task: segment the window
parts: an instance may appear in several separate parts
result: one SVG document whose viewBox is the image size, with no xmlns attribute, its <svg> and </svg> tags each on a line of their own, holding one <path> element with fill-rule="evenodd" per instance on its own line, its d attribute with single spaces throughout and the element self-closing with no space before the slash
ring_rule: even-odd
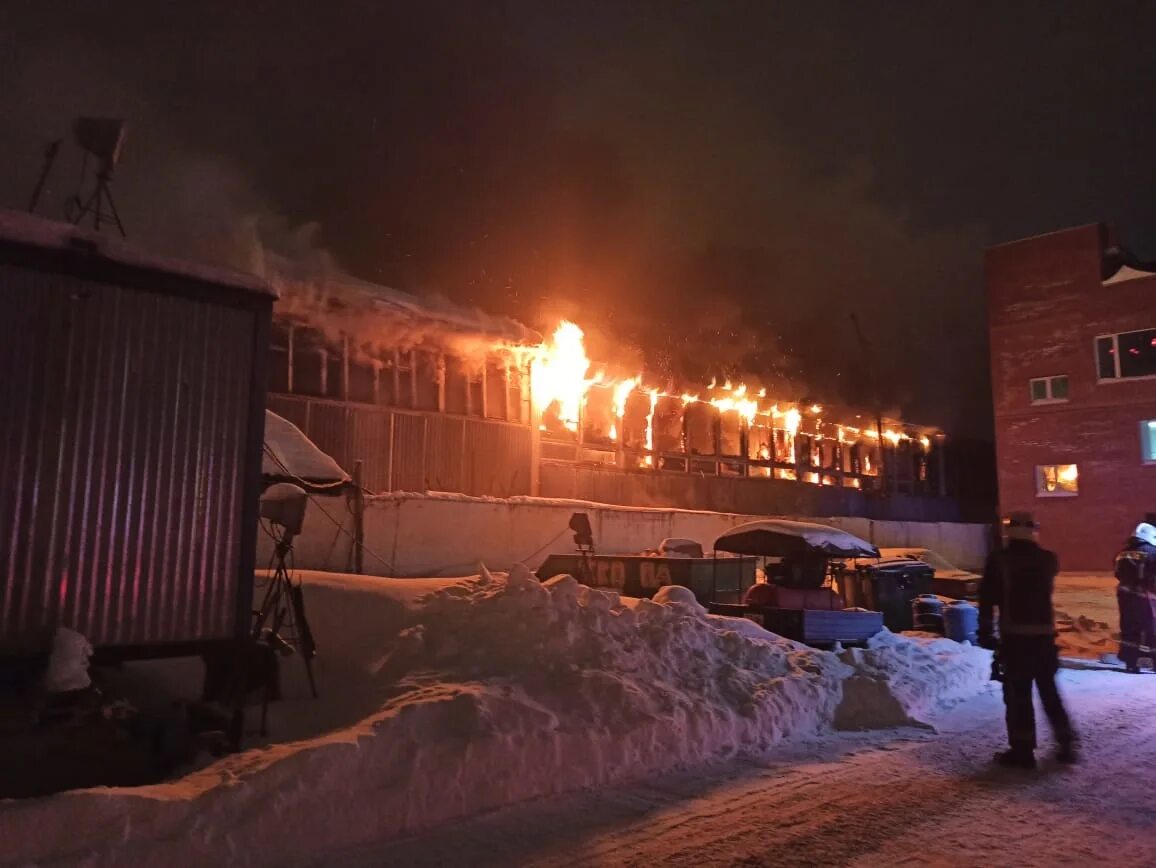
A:
<svg viewBox="0 0 1156 868">
<path fill-rule="evenodd" d="M 1140 423 L 1140 436 L 1142 452 L 1142 462 L 1146 464 L 1156 464 L 1156 420 L 1145 420 Z"/>
<path fill-rule="evenodd" d="M 269 392 L 278 393 L 286 393 L 290 392 L 289 373 L 290 348 L 291 344 L 290 336 L 292 330 L 287 324 L 280 322 L 274 322 L 271 327 L 268 360 L 268 380 L 267 387 Z"/>
<path fill-rule="evenodd" d="M 1098 337 L 1096 341 L 1096 349 L 1098 376 L 1101 381 L 1107 381 L 1145 377 L 1156 377 L 1156 328 Z"/>
<path fill-rule="evenodd" d="M 1045 465 L 1036 467 L 1036 492 L 1039 497 L 1070 496 L 1078 495 L 1078 469 L 1076 464 L 1064 464 L 1062 465 Z"/>
<path fill-rule="evenodd" d="M 294 393 L 314 397 L 324 397 L 326 393 L 327 355 L 324 347 L 325 343 L 323 334 L 319 330 L 296 327 L 293 331 L 292 348 L 292 384 Z"/>
<path fill-rule="evenodd" d="M 1032 379 L 1030 384 L 1031 404 L 1037 404 L 1066 402 L 1068 398 L 1068 377 L 1065 375 Z"/>
<path fill-rule="evenodd" d="M 378 372 L 377 367 L 369 357 L 350 357 L 348 364 L 348 400 L 363 403 L 375 403 Z"/>
<path fill-rule="evenodd" d="M 414 367 L 416 408 L 421 410 L 434 411 L 439 410 L 442 378 L 442 370 L 439 364 L 439 357 L 432 352 L 416 351 L 413 354 L 415 361 Z"/>
</svg>

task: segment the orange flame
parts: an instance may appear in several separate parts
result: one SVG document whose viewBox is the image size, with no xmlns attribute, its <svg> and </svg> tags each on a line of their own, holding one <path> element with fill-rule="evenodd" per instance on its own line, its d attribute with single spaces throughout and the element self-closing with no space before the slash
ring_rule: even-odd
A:
<svg viewBox="0 0 1156 868">
<path fill-rule="evenodd" d="M 548 341 L 537 347 L 503 347 L 518 360 L 529 356 L 531 364 L 531 399 L 536 410 L 541 413 L 553 410 L 559 424 L 571 432 L 578 431 L 590 388 L 596 384 L 612 390 L 613 416 L 608 427 L 610 440 L 619 440 L 628 401 L 633 393 L 641 389 L 641 375 L 622 379 L 608 374 L 604 367 L 592 372 L 592 364 L 586 353 L 583 330 L 573 322 L 563 321 Z M 645 389 L 650 404 L 646 417 L 645 444 L 648 452 L 653 453 L 655 444 L 654 429 L 656 409 L 659 398 L 668 397 L 681 401 L 683 406 L 705 401 L 722 413 L 735 412 L 748 427 L 755 425 L 758 415 L 771 420 L 760 423 L 783 432 L 784 457 L 792 463 L 796 460 L 795 442 L 804 415 L 816 417 L 808 423 L 808 431 L 816 441 L 837 437 L 839 443 L 855 442 L 864 438 L 879 441 L 880 433 L 872 427 L 861 429 L 848 425 L 835 425 L 834 430 L 820 418 L 825 408 L 817 403 L 805 407 L 766 405 L 767 388 L 752 390 L 744 383 L 734 384 L 729 378 L 720 385 L 713 379 L 707 388 L 724 396 L 711 398 L 685 392 L 669 395 L 657 389 Z M 881 438 L 894 447 L 902 441 L 917 440 L 926 452 L 932 441 L 926 434 L 913 435 L 901 430 L 886 429 Z M 794 472 L 780 467 L 775 474 L 780 478 L 794 478 Z M 644 466 L 656 466 L 652 453 L 643 458 Z M 866 470 L 870 473 L 870 460 L 865 458 Z"/>
<path fill-rule="evenodd" d="M 797 434 L 801 418 L 801 414 L 797 408 L 792 408 L 785 412 L 785 423 L 787 432 L 793 437 Z"/>
<path fill-rule="evenodd" d="M 753 423 L 758 411 L 757 401 L 728 397 L 719 399 L 711 399 L 709 403 L 723 413 L 732 411 L 737 412 L 749 424 Z"/>
<path fill-rule="evenodd" d="M 572 322 L 563 321 L 556 330 L 550 343 L 543 346 L 533 362 L 531 377 L 532 401 L 544 411 L 556 405 L 559 419 L 569 431 L 577 431 L 581 407 L 591 381 L 586 380 L 591 363 L 586 354 L 582 329 Z"/>
<path fill-rule="evenodd" d="M 654 418 L 659 395 L 659 391 L 656 388 L 648 391 L 649 401 L 649 408 L 647 417 L 646 434 L 645 443 L 647 451 L 653 453 L 654 445 Z M 643 461 L 648 466 L 654 466 L 654 459 L 653 454 L 648 454 Z"/>
<path fill-rule="evenodd" d="M 630 395 L 638 386 L 640 382 L 638 378 L 631 378 L 615 385 L 613 396 L 614 410 L 617 418 L 622 418 L 625 414 L 626 404 Z"/>
</svg>

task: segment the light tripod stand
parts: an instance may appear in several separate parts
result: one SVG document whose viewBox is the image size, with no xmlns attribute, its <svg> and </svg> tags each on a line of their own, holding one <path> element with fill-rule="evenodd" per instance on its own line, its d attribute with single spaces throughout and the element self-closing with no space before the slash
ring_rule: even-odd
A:
<svg viewBox="0 0 1156 868">
<path fill-rule="evenodd" d="M 267 531 L 274 541 L 271 572 L 260 607 L 254 611 L 254 621 L 251 635 L 254 641 L 267 643 L 273 650 L 283 654 L 297 653 L 302 658 L 313 697 L 318 697 L 313 670 L 313 662 L 317 649 L 306 615 L 302 585 L 292 579 L 290 567 L 294 537 L 301 531 L 306 495 L 304 491 L 291 485 L 273 487 L 262 499 L 262 517 L 268 521 Z"/>
</svg>

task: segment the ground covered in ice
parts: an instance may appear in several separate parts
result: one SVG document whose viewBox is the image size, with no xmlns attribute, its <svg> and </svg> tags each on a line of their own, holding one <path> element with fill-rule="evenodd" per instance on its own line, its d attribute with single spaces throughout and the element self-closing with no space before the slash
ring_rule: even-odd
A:
<svg viewBox="0 0 1156 868">
<path fill-rule="evenodd" d="M 171 783 L 129 790 L 83 790 L 37 801 L 0 803 L 0 864 L 293 864 L 381 841 L 511 803 L 630 781 L 742 758 L 765 758 L 777 749 L 841 731 L 920 725 L 952 704 L 990 689 L 988 652 L 952 642 L 881 634 L 866 648 L 824 653 L 777 637 L 748 621 L 709 616 L 682 588 L 667 589 L 654 601 L 628 601 L 562 577 L 542 585 L 525 570 L 458 580 L 398 580 L 313 574 L 306 577 L 309 613 L 320 649 L 317 671 L 322 699 L 292 698 L 273 709 L 272 734 L 279 739 L 223 760 Z M 149 673 L 162 683 L 180 674 L 172 667 Z M 289 689 L 304 698 L 299 672 Z"/>
</svg>

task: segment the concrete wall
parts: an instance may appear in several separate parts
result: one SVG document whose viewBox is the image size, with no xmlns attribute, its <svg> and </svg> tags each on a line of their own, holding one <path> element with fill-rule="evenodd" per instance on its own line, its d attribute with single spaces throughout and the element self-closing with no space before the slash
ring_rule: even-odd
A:
<svg viewBox="0 0 1156 868">
<path fill-rule="evenodd" d="M 785 480 L 631 470 L 542 461 L 540 496 L 551 499 L 578 500 L 623 506 L 751 514 L 854 516 L 879 520 L 937 522 L 962 520 L 961 503 L 954 498 L 896 492 L 883 499 L 859 490 L 837 486 L 808 484 Z M 910 465 L 912 457 L 904 452 L 888 450 L 888 461 Z M 932 467 L 938 464 L 938 455 L 932 455 Z"/>
<path fill-rule="evenodd" d="M 365 537 L 364 573 L 379 575 L 408 576 L 443 576 L 475 573 L 482 562 L 491 569 L 505 570 L 520 562 L 536 569 L 549 553 L 574 551 L 568 520 L 575 510 L 588 513 L 599 553 L 632 553 L 657 546 L 664 537 L 698 539 L 708 550 L 718 536 L 735 525 L 767 516 L 620 507 L 585 502 L 521 498 L 505 500 L 474 498 L 457 495 L 396 495 L 377 498 L 368 503 L 364 517 Z M 989 528 L 981 524 L 873 521 L 865 518 L 804 519 L 838 526 L 881 546 L 922 546 L 932 548 L 962 568 L 980 565 L 987 553 Z M 342 499 L 314 498 L 310 505 L 304 535 L 295 543 L 295 564 L 302 568 L 343 571 L 350 569 L 352 520 Z M 261 558 L 268 559 L 269 547 L 265 537 Z"/>
</svg>

